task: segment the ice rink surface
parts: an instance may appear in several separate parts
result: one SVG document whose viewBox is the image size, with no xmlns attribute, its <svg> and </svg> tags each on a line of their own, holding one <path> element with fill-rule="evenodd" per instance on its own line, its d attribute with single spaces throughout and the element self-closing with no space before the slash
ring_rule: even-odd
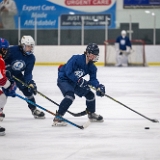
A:
<svg viewBox="0 0 160 160">
<path fill-rule="evenodd" d="M 6 128 L 6 135 L 0 137 L 0 160 L 160 160 L 160 123 L 154 123 L 144 118 L 107 97 L 96 97 L 97 108 L 96 112 L 104 117 L 104 123 L 91 123 L 86 129 L 82 130 L 69 124 L 65 127 L 52 127 L 52 124 L 54 116 L 46 112 L 46 119 L 40 120 L 34 119 L 25 101 L 17 97 L 15 98 L 9 98 L 4 110 L 6 117 L 3 122 L 0 122 L 0 125 Z M 130 108 L 152 119 L 158 119 L 160 122 L 160 67 L 130 67 L 126 68 L 106 67 L 98 67 L 98 71 L 97 75 L 100 82 L 106 86 L 106 94 L 121 102 Z M 56 84 L 57 74 L 57 66 L 36 66 L 33 73 L 39 91 L 59 104 L 62 99 L 62 95 Z M 55 113 L 58 107 L 40 95 L 36 95 L 36 102 L 41 106 Z M 85 110 L 85 99 L 77 97 L 76 98 L 69 110 L 76 113 Z M 88 120 L 87 116 L 81 117 L 74 117 L 66 113 L 64 118 L 65 118 L 79 125 L 84 124 Z M 149 130 L 143 129 L 150 126 Z M 18 94 L 22 95 L 20 91 L 17 91 Z"/>
</svg>

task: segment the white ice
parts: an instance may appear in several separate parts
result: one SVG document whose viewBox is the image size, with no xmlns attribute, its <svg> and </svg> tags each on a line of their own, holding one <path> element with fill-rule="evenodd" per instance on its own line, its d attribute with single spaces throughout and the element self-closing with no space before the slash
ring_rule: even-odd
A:
<svg viewBox="0 0 160 160">
<path fill-rule="evenodd" d="M 98 67 L 98 71 L 97 75 L 100 82 L 106 86 L 106 94 L 112 97 L 114 100 L 107 97 L 96 97 L 97 108 L 96 112 L 104 117 L 104 123 L 91 123 L 86 129 L 82 130 L 69 124 L 65 127 L 51 127 L 54 116 L 46 112 L 46 119 L 42 120 L 34 119 L 25 101 L 19 98 L 9 98 L 4 110 L 6 117 L 3 122 L 0 122 L 0 126 L 6 127 L 6 136 L 0 136 L 0 160 L 160 160 L 160 123 L 154 123 L 147 119 L 130 110 L 132 109 L 145 116 L 151 119 L 156 119 L 160 120 L 160 67 L 129 67 L 125 68 L 107 67 Z M 37 83 L 38 91 L 42 93 L 59 104 L 63 97 L 59 89 L 56 84 L 57 74 L 57 66 L 36 66 L 33 73 L 34 79 Z M 36 103 L 50 111 L 55 113 L 59 106 L 57 106 L 40 95 L 36 95 Z M 69 110 L 76 113 L 85 110 L 85 99 L 77 97 L 76 98 Z M 79 125 L 84 124 L 88 120 L 87 116 L 81 117 L 74 117 L 66 113 L 64 118 L 65 118 Z M 129 107 L 129 109 L 120 104 L 115 101 L 118 101 Z M 149 130 L 143 129 L 150 126 Z M 17 91 L 18 94 L 22 95 L 20 91 Z"/>
</svg>

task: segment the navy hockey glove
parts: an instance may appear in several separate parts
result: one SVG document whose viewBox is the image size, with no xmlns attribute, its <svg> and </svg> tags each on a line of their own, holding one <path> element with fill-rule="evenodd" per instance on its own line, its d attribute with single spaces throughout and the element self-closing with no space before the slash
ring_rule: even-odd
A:
<svg viewBox="0 0 160 160">
<path fill-rule="evenodd" d="M 12 75 L 10 71 L 8 70 L 6 70 L 6 78 L 7 76 L 8 80 L 13 81 Z"/>
<path fill-rule="evenodd" d="M 105 94 L 105 86 L 101 84 L 99 84 L 96 88 L 96 95 L 99 96 L 103 97 Z"/>
<path fill-rule="evenodd" d="M 37 93 L 37 87 L 35 82 L 33 81 L 35 80 L 31 80 L 28 84 L 29 88 L 28 86 L 28 90 L 29 92 L 34 94 L 35 96 Z"/>
<path fill-rule="evenodd" d="M 16 83 L 14 81 L 10 81 L 11 85 L 7 88 L 3 88 L 2 86 L 2 89 L 5 95 L 8 96 L 15 97 L 16 96 L 16 92 L 15 92 L 17 88 Z"/>
<path fill-rule="evenodd" d="M 84 88 L 88 90 L 90 89 L 88 85 L 88 81 L 84 80 L 86 79 L 80 78 L 77 83 L 78 86 L 82 88 Z"/>
</svg>

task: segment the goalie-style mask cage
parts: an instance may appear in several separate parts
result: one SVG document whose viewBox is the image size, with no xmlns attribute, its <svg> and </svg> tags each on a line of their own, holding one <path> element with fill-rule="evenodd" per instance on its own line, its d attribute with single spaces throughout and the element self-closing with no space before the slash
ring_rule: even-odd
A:
<svg viewBox="0 0 160 160">
<path fill-rule="evenodd" d="M 34 39 L 30 36 L 26 36 L 26 35 L 22 37 L 20 42 L 20 46 L 21 45 L 23 50 L 26 55 L 29 55 L 33 53 L 34 49 L 35 43 Z M 26 49 L 28 46 L 32 48 L 28 49 L 30 50 L 26 50 Z"/>
<path fill-rule="evenodd" d="M 9 46 L 9 42 L 5 39 L 4 38 L 0 38 L 0 53 L 4 59 L 6 57 Z"/>
<path fill-rule="evenodd" d="M 124 30 L 121 31 L 121 35 L 124 39 L 126 35 L 126 31 Z"/>
</svg>

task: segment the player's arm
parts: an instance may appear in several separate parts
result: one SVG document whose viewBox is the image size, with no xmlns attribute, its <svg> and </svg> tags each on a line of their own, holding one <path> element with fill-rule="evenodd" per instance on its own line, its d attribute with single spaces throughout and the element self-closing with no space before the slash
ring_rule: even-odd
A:
<svg viewBox="0 0 160 160">
<path fill-rule="evenodd" d="M 13 80 L 12 82 L 8 80 L 5 74 L 5 67 L 4 63 L 0 63 L 1 66 L 0 71 L 0 86 L 3 90 L 3 92 L 4 92 L 6 96 L 10 96 L 15 97 L 15 91 L 17 87 L 16 86 L 15 82 Z"/>
<path fill-rule="evenodd" d="M 89 80 L 89 84 L 95 87 L 97 87 L 99 85 L 99 81 L 97 79 L 97 67 L 93 65 L 89 68 L 89 78 L 90 76 Z"/>
<path fill-rule="evenodd" d="M 27 63 L 24 73 L 24 80 L 27 85 L 29 85 L 28 91 L 31 93 L 35 94 L 36 96 L 37 90 L 37 86 L 35 82 L 32 78 L 33 78 L 32 72 L 34 68 L 35 63 L 35 59 L 34 55 L 32 59 L 29 59 L 31 60 Z M 32 56 L 31 54 L 30 56 Z"/>
<path fill-rule="evenodd" d="M 5 64 L 3 60 L 1 58 L 0 61 L 0 87 L 3 87 L 8 88 L 10 85 L 10 83 L 7 78 L 5 72 Z"/>
<path fill-rule="evenodd" d="M 119 50 L 120 46 L 119 41 L 120 43 L 120 38 L 118 37 L 115 42 L 115 48 L 116 52 L 120 53 L 118 52 L 121 52 Z"/>
<path fill-rule="evenodd" d="M 78 63 L 76 57 L 77 56 L 74 56 L 66 63 L 65 68 L 65 74 L 67 77 L 67 78 L 76 83 L 77 83 L 78 79 L 83 76 L 81 72 L 78 72 Z"/>
<path fill-rule="evenodd" d="M 33 54 L 31 55 L 30 56 L 27 62 L 26 61 L 26 66 L 24 72 L 24 79 L 25 83 L 27 83 L 32 80 L 33 76 L 32 73 L 34 68 L 35 62 L 35 57 Z"/>
<path fill-rule="evenodd" d="M 7 78 L 8 77 L 4 76 L 0 71 L 0 87 L 8 88 L 9 87 L 11 83 L 10 82 Z"/>
<path fill-rule="evenodd" d="M 90 84 L 88 85 L 94 86 L 96 89 L 96 95 L 102 97 L 105 95 L 105 87 L 102 83 L 101 85 L 97 79 L 97 75 L 96 77 L 97 71 L 97 70 L 96 66 L 92 66 L 92 67 L 89 74 L 90 75 L 90 79 L 88 83 Z"/>
</svg>

